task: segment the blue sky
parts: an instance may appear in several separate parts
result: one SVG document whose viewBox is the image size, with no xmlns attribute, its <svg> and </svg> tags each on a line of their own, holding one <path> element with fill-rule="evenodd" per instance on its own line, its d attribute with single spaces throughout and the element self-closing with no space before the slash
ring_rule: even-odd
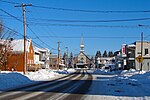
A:
<svg viewBox="0 0 150 100">
<path fill-rule="evenodd" d="M 140 33 L 144 32 L 145 39 L 143 40 L 150 41 L 150 28 L 144 27 L 131 27 L 134 26 L 138 26 L 139 24 L 146 25 L 150 25 L 150 20 L 135 21 L 113 22 L 65 22 L 47 21 L 51 19 L 60 20 L 81 20 L 79 21 L 88 20 L 86 21 L 93 20 L 112 20 L 133 19 L 146 18 L 150 18 L 150 12 L 134 13 L 115 13 L 111 12 L 107 13 L 89 12 L 70 11 L 51 9 L 47 9 L 35 7 L 26 7 L 27 12 L 26 15 L 28 24 L 30 28 L 27 28 L 27 36 L 31 38 L 34 41 L 40 46 L 50 49 L 52 53 L 57 53 L 57 42 L 60 41 L 61 43 L 61 51 L 62 55 L 66 50 L 65 46 L 69 48 L 69 52 L 73 52 L 73 54 L 78 54 L 80 49 L 79 44 L 80 46 L 81 37 L 83 33 L 84 39 L 85 49 L 85 53 L 91 55 L 95 55 L 99 49 L 103 54 L 104 50 L 111 51 L 115 51 L 120 49 L 122 44 L 129 44 L 141 39 L 140 38 Z M 14 0 L 10 3 L 3 1 L 11 1 L 9 0 L 0 0 L 0 8 L 22 20 L 22 9 L 13 6 L 18 5 L 13 3 L 31 3 L 34 5 L 39 6 L 50 7 L 70 9 L 79 10 L 103 11 L 145 11 L 150 10 L 150 0 Z M 0 18 L 5 25 L 23 34 L 23 24 L 15 19 L 10 17 L 4 12 L 0 11 Z M 94 27 L 60 26 L 60 24 L 79 25 L 104 25 L 108 27 Z M 23 37 L 20 36 L 14 36 L 15 39 Z M 36 37 L 34 33 L 41 39 L 34 38 Z M 51 25 L 53 24 L 59 24 L 59 26 Z M 39 19 L 47 19 L 46 21 Z M 127 28 L 122 27 L 127 25 Z M 29 30 L 32 29 L 33 33 Z M 35 23 L 34 25 L 31 21 Z M 40 42 L 43 41 L 44 43 Z"/>
</svg>

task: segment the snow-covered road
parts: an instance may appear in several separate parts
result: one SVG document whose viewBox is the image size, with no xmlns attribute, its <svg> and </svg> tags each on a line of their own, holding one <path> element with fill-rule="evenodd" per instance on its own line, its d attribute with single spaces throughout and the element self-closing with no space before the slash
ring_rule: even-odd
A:
<svg viewBox="0 0 150 100">
<path fill-rule="evenodd" d="M 0 93 L 0 98 L 3 99 L 25 99 L 35 99 L 35 97 L 41 99 L 41 98 L 45 100 L 46 99 L 50 98 L 54 100 L 54 99 L 63 100 L 61 99 L 68 100 L 81 100 L 79 99 L 86 100 L 150 100 L 150 72 L 141 72 L 134 70 L 125 71 L 119 72 L 110 72 L 103 70 L 97 69 L 87 70 L 89 74 L 86 73 L 86 71 L 80 73 L 78 72 L 75 74 L 71 74 L 67 76 L 68 73 L 72 73 L 76 70 L 71 69 L 70 71 L 64 70 L 66 71 L 46 71 L 42 70 L 38 72 L 33 73 L 29 73 L 28 77 L 30 78 L 30 79 L 20 74 L 16 73 L 12 73 L 4 74 L 4 73 L 0 75 L 0 79 L 3 79 L 7 84 L 4 83 L 0 85 L 0 89 L 2 90 L 2 93 Z M 5 90 L 8 83 L 5 78 L 7 78 L 8 76 L 6 75 L 10 75 L 9 80 L 17 78 L 16 82 L 17 84 L 17 81 L 21 83 L 19 85 L 23 84 L 23 82 L 27 82 L 29 86 L 32 82 L 32 85 L 31 85 L 25 89 L 16 90 L 12 92 L 3 93 L 4 89 Z M 15 80 L 10 82 L 14 82 L 11 87 L 16 86 L 15 84 Z M 35 82 L 35 80 L 39 81 L 42 83 Z M 44 77 L 43 80 L 41 75 L 45 76 Z M 58 79 L 57 77 L 61 77 L 63 77 Z M 56 77 L 52 77 L 52 76 L 56 76 Z M 35 85 L 33 85 L 34 82 Z M 57 79 L 59 80 L 54 80 Z M 54 81 L 49 81 L 52 80 Z M 18 94 L 20 95 L 15 95 Z"/>
<path fill-rule="evenodd" d="M 10 100 L 14 99 L 15 100 L 27 99 L 30 100 L 36 99 L 37 100 L 41 100 L 41 98 L 45 100 L 45 99 L 56 100 L 56 99 L 59 100 L 59 99 L 62 100 L 64 99 L 65 100 L 67 99 L 68 100 L 76 98 L 78 98 L 78 100 L 79 100 L 83 97 L 80 95 L 74 97 L 74 95 L 65 95 L 68 94 L 86 94 L 87 91 L 91 84 L 92 80 L 92 75 L 87 73 L 85 70 L 77 70 L 77 72 L 66 77 L 61 78 L 61 79 L 50 81 L 44 82 L 39 84 L 35 84 L 35 86 L 32 85 L 32 87 L 30 86 L 31 85 L 20 88 L 5 92 L 0 94 L 0 99 L 3 100 L 9 99 Z"/>
</svg>

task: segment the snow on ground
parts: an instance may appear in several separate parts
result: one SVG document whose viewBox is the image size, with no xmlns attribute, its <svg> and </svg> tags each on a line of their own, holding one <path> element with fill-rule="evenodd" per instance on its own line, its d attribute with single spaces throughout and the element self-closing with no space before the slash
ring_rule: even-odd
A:
<svg viewBox="0 0 150 100">
<path fill-rule="evenodd" d="M 128 71 L 127 70 L 123 71 L 120 73 L 117 71 L 116 75 L 115 72 L 109 72 L 108 70 L 108 75 L 105 70 L 101 70 L 99 69 L 94 71 L 94 75 L 93 76 L 94 80 L 92 83 L 92 85 L 88 94 L 89 94 L 86 99 L 87 100 L 92 100 L 90 99 L 97 100 L 97 99 L 104 100 L 150 100 L 150 72 L 140 72 L 132 69 Z"/>
<path fill-rule="evenodd" d="M 32 72 L 27 72 L 26 75 L 22 75 L 24 74 L 20 72 L 2 71 L 1 70 L 0 77 L 0 91 L 12 88 L 18 87 L 24 85 L 32 84 L 39 81 L 45 81 L 55 79 L 59 77 L 61 77 L 67 75 L 68 73 L 72 73 L 76 70 L 72 69 L 64 70 L 53 70 L 43 69 L 38 70 L 40 71 Z"/>
<path fill-rule="evenodd" d="M 61 77 L 67 74 L 75 72 L 75 70 L 73 69 L 69 69 L 57 70 L 43 69 L 38 70 L 40 71 L 32 72 L 28 72 L 27 75 L 24 76 L 27 76 L 30 80 L 39 81 L 45 81 L 60 77 Z"/>
<path fill-rule="evenodd" d="M 140 72 L 132 69 L 127 71 L 128 70 L 121 71 L 111 72 L 107 70 L 96 69 L 92 69 L 87 71 L 92 74 L 93 74 L 93 79 L 92 84 L 86 96 L 85 94 L 86 100 L 91 100 L 91 99 L 95 100 L 99 99 L 97 100 L 150 100 L 150 72 Z M 56 70 L 53 70 L 41 69 L 41 70 L 34 72 L 29 72 L 25 75 L 22 74 L 24 73 L 14 72 L 3 72 L 3 70 L 0 74 L 0 90 L 2 91 L 11 88 L 18 87 L 18 86 L 30 84 L 35 82 L 49 80 L 56 79 L 59 77 L 61 77 L 68 74 L 68 73 L 72 73 L 76 70 L 72 69 Z"/>
<path fill-rule="evenodd" d="M 0 74 L 0 90 L 5 90 L 11 88 L 13 88 L 17 86 L 21 86 L 23 84 L 30 84 L 34 82 L 32 81 L 27 77 L 21 74 L 22 73 L 12 72 L 14 73 L 7 72 L 3 72 L 1 73 Z"/>
<path fill-rule="evenodd" d="M 50 80 L 50 79 L 55 77 L 59 77 L 59 74 L 52 71 L 53 70 L 40 69 L 39 71 L 33 72 L 27 72 L 27 74 L 25 76 L 29 78 L 30 80 L 39 81 L 45 81 Z"/>
</svg>

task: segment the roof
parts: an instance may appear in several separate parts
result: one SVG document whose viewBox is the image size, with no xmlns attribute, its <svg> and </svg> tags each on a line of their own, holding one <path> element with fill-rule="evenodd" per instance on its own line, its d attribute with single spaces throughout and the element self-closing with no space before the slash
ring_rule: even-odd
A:
<svg viewBox="0 0 150 100">
<path fill-rule="evenodd" d="M 135 47 L 135 44 L 128 44 L 130 45 L 126 45 L 129 47 Z"/>
<path fill-rule="evenodd" d="M 82 53 L 85 57 L 86 55 L 86 59 L 87 57 L 90 61 L 90 59 L 84 52 L 80 52 L 77 56 L 77 57 Z"/>
<path fill-rule="evenodd" d="M 143 43 L 150 43 L 150 41 L 143 41 Z M 141 41 L 135 41 L 135 43 L 141 43 Z"/>
<path fill-rule="evenodd" d="M 24 50 L 24 39 L 18 39 L 20 40 L 15 40 L 11 41 L 10 45 L 11 45 L 13 51 L 18 52 L 23 52 Z M 31 40 L 29 38 L 26 42 L 26 48 L 27 52 L 29 52 L 29 48 L 31 43 Z"/>
<path fill-rule="evenodd" d="M 47 52 L 48 51 L 49 53 L 49 49 L 45 48 L 39 48 L 35 46 L 33 47 L 35 52 Z"/>
</svg>

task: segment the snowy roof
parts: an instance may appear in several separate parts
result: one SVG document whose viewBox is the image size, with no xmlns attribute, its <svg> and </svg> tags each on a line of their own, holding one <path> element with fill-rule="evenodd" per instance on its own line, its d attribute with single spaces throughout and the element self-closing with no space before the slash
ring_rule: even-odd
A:
<svg viewBox="0 0 150 100">
<path fill-rule="evenodd" d="M 129 44 L 128 47 L 135 47 L 135 44 Z"/>
<path fill-rule="evenodd" d="M 24 40 L 22 39 L 18 39 L 20 40 L 14 40 L 10 42 L 12 43 L 10 43 L 13 50 L 14 51 L 19 52 L 23 52 L 24 50 Z M 27 52 L 29 52 L 29 48 L 31 43 L 31 40 L 28 39 L 26 42 L 26 48 Z"/>
<path fill-rule="evenodd" d="M 35 46 L 33 46 L 35 52 L 47 52 L 48 50 L 48 52 L 50 51 L 46 48 L 39 48 Z"/>
</svg>

